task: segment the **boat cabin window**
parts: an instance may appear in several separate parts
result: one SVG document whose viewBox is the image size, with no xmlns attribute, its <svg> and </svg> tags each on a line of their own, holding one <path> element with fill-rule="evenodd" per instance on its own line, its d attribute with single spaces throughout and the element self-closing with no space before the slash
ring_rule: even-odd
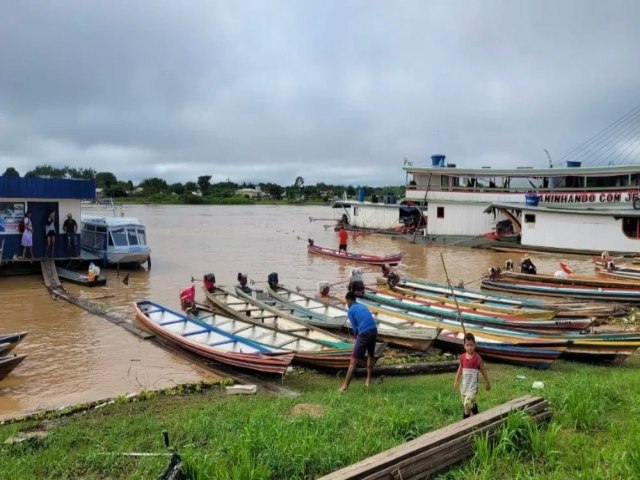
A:
<svg viewBox="0 0 640 480">
<path fill-rule="evenodd" d="M 536 217 L 535 219 L 535 214 L 525 214 L 524 217 L 524 222 L 526 223 L 530 223 L 535 224 Z"/>
<path fill-rule="evenodd" d="M 582 188 L 584 185 L 584 177 L 581 177 L 570 176 L 566 177 L 566 184 L 567 188 Z"/>
<path fill-rule="evenodd" d="M 130 245 L 138 245 L 138 237 L 135 229 L 133 228 L 129 228 L 127 229 L 127 233 L 129 244 Z"/>
<path fill-rule="evenodd" d="M 444 208 L 443 206 L 438 206 L 437 209 L 437 218 L 444 218 L 445 213 Z"/>
<path fill-rule="evenodd" d="M 113 242 L 115 246 L 127 246 L 128 244 L 127 240 L 127 236 L 124 228 L 121 228 L 117 229 L 111 230 L 111 235 L 113 239 Z"/>
<path fill-rule="evenodd" d="M 141 245 L 146 245 L 146 234 L 144 229 L 139 229 L 137 230 L 138 236 L 138 238 Z"/>
<path fill-rule="evenodd" d="M 625 235 L 629 238 L 636 239 L 640 238 L 640 218 L 632 217 L 624 217 L 622 220 L 622 228 Z"/>
</svg>

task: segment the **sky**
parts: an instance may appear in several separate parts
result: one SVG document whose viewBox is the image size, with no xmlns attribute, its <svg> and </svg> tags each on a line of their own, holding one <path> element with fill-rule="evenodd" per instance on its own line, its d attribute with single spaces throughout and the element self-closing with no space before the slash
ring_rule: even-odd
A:
<svg viewBox="0 0 640 480">
<path fill-rule="evenodd" d="M 23 174 L 39 165 L 93 168 L 136 183 L 157 176 L 170 183 L 194 181 L 201 175 L 212 175 L 212 181 L 291 184 L 301 175 L 305 183 L 384 186 L 405 184 L 404 159 L 427 167 L 431 154 L 443 154 L 457 166 L 547 166 L 546 148 L 555 162 L 640 104 L 640 3 L 636 0 L 515 1 L 455 0 L 341 1 L 325 0 L 269 1 L 59 0 L 55 2 L 0 0 L 0 173 L 11 166 Z"/>
</svg>

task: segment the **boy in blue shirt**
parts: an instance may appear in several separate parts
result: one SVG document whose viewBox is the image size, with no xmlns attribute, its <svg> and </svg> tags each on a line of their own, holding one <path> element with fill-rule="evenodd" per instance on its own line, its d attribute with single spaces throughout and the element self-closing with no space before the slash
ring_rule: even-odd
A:
<svg viewBox="0 0 640 480">
<path fill-rule="evenodd" d="M 364 305 L 356 303 L 356 296 L 354 292 L 350 291 L 346 295 L 345 299 L 349 308 L 348 313 L 349 320 L 356 339 L 348 370 L 344 381 L 339 391 L 344 393 L 348 389 L 353 373 L 359 359 L 363 359 L 367 353 L 367 375 L 365 386 L 369 387 L 373 370 L 375 348 L 377 339 L 377 325 L 372 315 Z"/>
</svg>

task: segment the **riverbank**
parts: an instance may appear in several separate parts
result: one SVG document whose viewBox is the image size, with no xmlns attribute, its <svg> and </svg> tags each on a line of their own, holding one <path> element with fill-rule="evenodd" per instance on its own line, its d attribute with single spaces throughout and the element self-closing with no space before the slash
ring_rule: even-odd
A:
<svg viewBox="0 0 640 480">
<path fill-rule="evenodd" d="M 168 465 L 168 457 L 135 457 L 120 455 L 127 452 L 165 452 L 161 432 L 168 431 L 172 446 L 182 455 L 190 479 L 291 479 L 314 478 L 458 420 L 461 415 L 458 393 L 452 389 L 453 374 L 376 379 L 368 390 L 358 378 L 346 394 L 337 393 L 340 378 L 298 369 L 284 379 L 284 386 L 301 394 L 296 398 L 260 393 L 253 396 L 227 396 L 222 387 L 186 394 L 176 391 L 174 395 L 144 395 L 136 402 L 120 401 L 89 412 L 68 417 L 31 420 L 0 427 L 1 478 L 154 478 Z M 446 474 L 447 478 L 626 478 L 640 477 L 640 378 L 640 358 L 637 353 L 620 367 L 606 367 L 559 361 L 548 372 L 494 364 L 487 365 L 493 390 L 478 393 L 481 411 L 524 394 L 541 394 L 550 400 L 555 417 L 546 429 L 538 429 L 527 424 L 510 425 L 492 450 L 480 439 L 475 459 Z M 46 431 L 46 438 L 10 445 L 5 440 L 27 431 Z M 543 390 L 532 390 L 534 380 L 544 382 Z"/>
</svg>

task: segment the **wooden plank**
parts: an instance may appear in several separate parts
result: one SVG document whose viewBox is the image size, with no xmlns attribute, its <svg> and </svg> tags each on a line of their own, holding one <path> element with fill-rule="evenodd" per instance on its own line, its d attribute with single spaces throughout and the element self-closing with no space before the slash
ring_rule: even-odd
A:
<svg viewBox="0 0 640 480">
<path fill-rule="evenodd" d="M 363 479 L 394 478 L 390 473 L 397 471 L 404 477 L 403 467 L 409 476 L 414 469 L 409 467 L 419 461 L 431 458 L 443 458 L 442 464 L 443 468 L 449 466 L 442 453 L 456 445 L 465 444 L 470 456 L 472 449 L 467 442 L 472 442 L 473 436 L 496 430 L 504 421 L 510 412 L 516 410 L 524 410 L 538 416 L 548 410 L 548 403 L 545 399 L 527 395 L 493 408 L 479 414 L 426 434 L 411 441 L 380 453 L 355 464 L 342 469 L 325 476 L 320 480 L 348 480 Z M 435 464 L 430 468 L 440 468 L 440 464 Z M 455 458 L 456 462 L 461 460 L 454 455 L 451 459 Z M 419 464 L 417 468 L 423 468 Z"/>
</svg>

